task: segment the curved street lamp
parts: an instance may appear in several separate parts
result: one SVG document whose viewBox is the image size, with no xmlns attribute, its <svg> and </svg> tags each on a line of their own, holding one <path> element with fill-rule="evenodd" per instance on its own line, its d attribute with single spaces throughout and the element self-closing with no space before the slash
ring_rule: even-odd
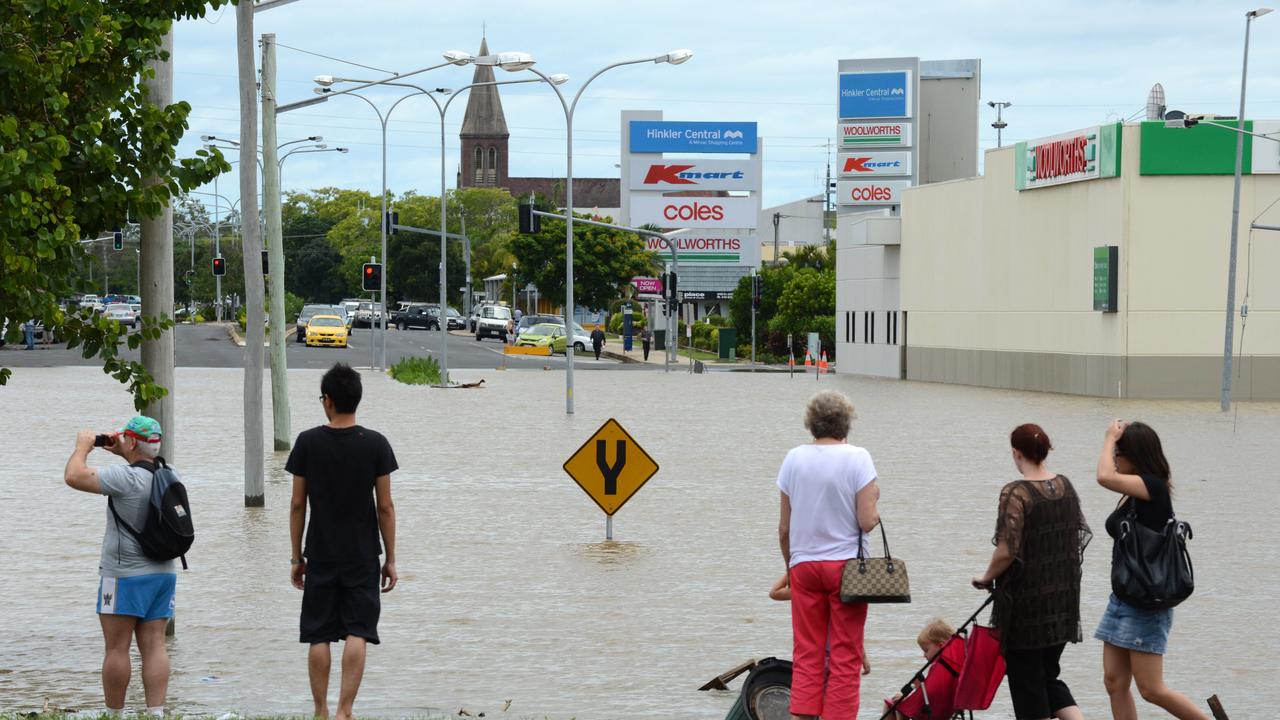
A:
<svg viewBox="0 0 1280 720">
<path fill-rule="evenodd" d="M 590 76 L 577 91 L 570 103 L 556 84 L 551 82 L 550 78 L 534 67 L 525 68 L 547 81 L 557 95 L 566 118 L 566 287 L 565 320 L 566 332 L 572 333 L 574 318 L 574 272 L 573 259 L 574 237 L 573 186 L 573 116 L 578 103 L 588 86 L 598 77 L 608 71 L 621 66 L 646 63 L 680 65 L 692 58 L 694 51 L 687 49 L 678 49 L 661 55 L 618 62 L 605 66 Z M 574 352 L 572 343 L 566 343 L 566 414 L 574 414 L 574 385 L 573 380 Z"/>
</svg>

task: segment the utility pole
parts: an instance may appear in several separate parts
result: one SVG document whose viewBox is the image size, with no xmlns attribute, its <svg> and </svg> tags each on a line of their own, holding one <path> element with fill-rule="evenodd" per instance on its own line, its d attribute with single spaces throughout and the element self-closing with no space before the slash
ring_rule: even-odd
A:
<svg viewBox="0 0 1280 720">
<path fill-rule="evenodd" d="M 266 242 L 269 254 L 268 263 L 270 274 L 270 344 L 271 395 L 272 403 L 274 451 L 288 450 L 291 445 L 290 408 L 288 393 L 285 327 L 284 280 L 285 274 L 282 240 L 280 190 L 280 164 L 278 160 L 276 121 L 276 46 L 274 33 L 263 33 L 262 38 L 262 95 L 263 199 L 266 223 Z"/>
<path fill-rule="evenodd" d="M 779 226 L 782 215 L 779 211 L 772 214 L 772 221 L 774 233 L 774 249 L 772 261 L 775 266 L 778 264 L 779 258 Z"/>
<path fill-rule="evenodd" d="M 214 219 L 214 248 L 213 257 L 220 257 L 220 227 L 221 223 L 220 214 L 220 197 L 218 193 L 218 176 L 215 176 L 214 181 L 215 212 Z M 215 275 L 215 297 L 216 319 L 219 323 L 223 321 L 223 302 L 221 288 L 221 275 Z"/>
<path fill-rule="evenodd" d="M 758 301 L 759 296 L 757 284 L 759 281 L 756 268 L 751 271 L 751 291 L 752 295 L 751 326 L 751 363 L 753 371 L 756 363 L 756 321 Z"/>
<path fill-rule="evenodd" d="M 262 243 L 259 223 L 256 162 L 240 162 L 240 187 L 242 246 L 246 300 L 245 367 L 243 393 L 244 418 L 243 423 L 245 448 L 244 459 L 245 480 L 244 499 L 245 507 L 262 507 L 264 503 L 264 475 L 262 405 L 264 322 L 264 285 L 260 267 Z M 240 143 L 252 155 L 258 145 L 256 69 L 254 59 L 254 5 L 249 2 L 239 2 L 236 7 L 237 51 L 240 115 Z"/>
<path fill-rule="evenodd" d="M 464 323 L 468 322 L 471 313 L 472 297 L 471 250 L 469 237 L 467 236 L 465 223 L 466 211 L 461 198 L 459 196 L 460 230 L 463 244 L 465 271 L 465 289 L 463 301 L 464 305 Z"/>
<path fill-rule="evenodd" d="M 154 217 L 144 217 L 141 221 L 141 260 L 140 277 L 143 315 L 150 317 L 172 317 L 174 297 L 172 205 L 166 201 L 159 214 Z M 164 431 L 161 444 L 161 455 L 171 462 L 175 457 L 176 420 L 174 409 L 175 330 L 170 329 L 155 340 L 144 340 L 141 349 L 142 363 L 157 384 L 169 390 L 164 396 L 149 403 L 145 410 L 147 415 L 158 420 Z M 168 60 L 153 60 L 150 64 L 154 74 L 144 81 L 150 103 L 163 109 L 173 102 L 173 34 L 171 29 L 161 41 L 161 48 L 168 56 Z M 150 186 L 161 181 L 153 175 L 143 183 Z"/>
</svg>

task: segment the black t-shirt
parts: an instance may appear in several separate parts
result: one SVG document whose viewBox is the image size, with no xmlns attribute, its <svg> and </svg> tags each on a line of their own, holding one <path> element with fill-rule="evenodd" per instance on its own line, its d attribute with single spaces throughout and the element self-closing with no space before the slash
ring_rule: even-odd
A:
<svg viewBox="0 0 1280 720">
<path fill-rule="evenodd" d="M 1120 503 L 1107 519 L 1105 525 L 1108 535 L 1115 539 L 1119 533 L 1119 524 L 1127 516 L 1132 502 L 1138 522 L 1148 528 L 1157 531 L 1162 531 L 1173 512 L 1167 481 L 1154 475 L 1143 475 L 1142 478 L 1150 499 L 1146 501 L 1131 497 Z"/>
<path fill-rule="evenodd" d="M 299 434 L 285 467 L 288 472 L 305 478 L 310 514 L 304 555 L 308 560 L 329 561 L 352 561 L 378 557 L 381 553 L 374 489 L 377 477 L 394 472 L 398 467 L 391 445 L 380 433 L 357 425 L 349 428 L 315 427 Z"/>
</svg>

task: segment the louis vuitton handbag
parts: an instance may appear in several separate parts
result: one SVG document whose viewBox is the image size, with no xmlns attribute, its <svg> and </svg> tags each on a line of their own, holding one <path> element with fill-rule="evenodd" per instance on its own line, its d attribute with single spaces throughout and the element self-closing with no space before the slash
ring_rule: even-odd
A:
<svg viewBox="0 0 1280 720">
<path fill-rule="evenodd" d="M 911 603 L 909 583 L 906 564 L 903 560 L 891 557 L 883 522 L 880 526 L 884 548 L 884 557 L 865 557 L 861 542 L 862 534 L 859 526 L 858 557 L 848 560 L 843 569 L 840 593 L 841 600 L 845 603 Z"/>
</svg>

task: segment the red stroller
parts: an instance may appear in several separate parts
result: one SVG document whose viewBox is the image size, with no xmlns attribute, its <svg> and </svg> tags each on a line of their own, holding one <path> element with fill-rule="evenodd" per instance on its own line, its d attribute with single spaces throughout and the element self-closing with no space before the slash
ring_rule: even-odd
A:
<svg viewBox="0 0 1280 720">
<path fill-rule="evenodd" d="M 896 702 L 886 701 L 887 708 L 880 720 L 887 720 L 896 712 L 915 720 L 945 720 L 949 718 L 964 718 L 966 711 L 972 720 L 974 710 L 985 710 L 990 707 L 995 694 L 1004 678 L 1005 664 L 1000 652 L 999 643 L 989 627 L 976 624 L 976 618 L 993 600 L 989 598 L 955 632 L 939 652 L 917 671 L 902 689 L 901 696 Z M 972 624 L 974 629 L 966 634 L 966 628 Z"/>
</svg>

